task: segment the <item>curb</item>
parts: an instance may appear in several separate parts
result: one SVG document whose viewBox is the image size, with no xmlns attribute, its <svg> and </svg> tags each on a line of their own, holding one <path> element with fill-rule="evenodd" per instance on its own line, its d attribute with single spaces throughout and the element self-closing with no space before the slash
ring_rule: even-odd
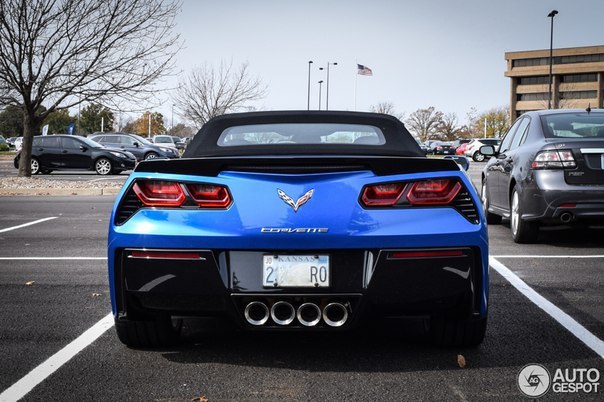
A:
<svg viewBox="0 0 604 402">
<path fill-rule="evenodd" d="M 74 188 L 73 189 L 65 188 L 58 189 L 54 188 L 33 188 L 29 189 L 0 189 L 0 197 L 5 196 L 116 196 L 122 188 L 94 188 L 90 189 Z"/>
</svg>

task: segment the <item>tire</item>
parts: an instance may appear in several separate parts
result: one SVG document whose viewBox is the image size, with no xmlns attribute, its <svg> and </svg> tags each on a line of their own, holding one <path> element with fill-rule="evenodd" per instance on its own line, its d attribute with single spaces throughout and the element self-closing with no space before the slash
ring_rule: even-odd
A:
<svg viewBox="0 0 604 402">
<path fill-rule="evenodd" d="M 111 161 L 108 159 L 103 157 L 98 159 L 95 163 L 95 170 L 97 174 L 102 175 L 106 175 L 110 174 L 113 170 L 113 166 Z"/>
<path fill-rule="evenodd" d="M 485 336 L 487 323 L 487 318 L 452 319 L 442 318 L 432 318 L 430 322 L 430 336 L 433 343 L 440 346 L 475 347 L 481 344 Z"/>
<path fill-rule="evenodd" d="M 150 152 L 146 154 L 144 158 L 145 160 L 149 160 L 157 158 L 159 155 L 156 153 L 154 152 Z"/>
<path fill-rule="evenodd" d="M 519 243 L 533 243 L 537 241 L 539 230 L 539 226 L 538 222 L 532 221 L 526 221 L 521 219 L 523 211 L 522 206 L 520 203 L 517 187 L 514 187 L 510 201 L 510 228 L 514 242 Z"/>
<path fill-rule="evenodd" d="M 30 165 L 31 171 L 31 175 L 35 175 L 39 173 L 40 171 L 40 166 L 39 162 L 36 158 L 32 157 L 31 160 Z"/>
<path fill-rule="evenodd" d="M 472 159 L 477 162 L 483 162 L 485 159 L 485 155 L 484 155 L 478 151 L 477 151 L 472 155 Z"/>
<path fill-rule="evenodd" d="M 166 347 L 174 345 L 178 340 L 182 324 L 180 320 L 173 322 L 170 316 L 166 315 L 160 315 L 154 319 L 148 320 L 130 320 L 126 318 L 121 318 L 115 319 L 115 327 L 119 340 L 125 345 L 131 348 L 145 348 L 145 349 Z"/>
<path fill-rule="evenodd" d="M 487 193 L 486 178 L 482 180 L 481 195 L 481 199 L 484 213 L 488 224 L 500 224 L 502 220 L 501 216 L 488 211 L 489 203 Z"/>
</svg>

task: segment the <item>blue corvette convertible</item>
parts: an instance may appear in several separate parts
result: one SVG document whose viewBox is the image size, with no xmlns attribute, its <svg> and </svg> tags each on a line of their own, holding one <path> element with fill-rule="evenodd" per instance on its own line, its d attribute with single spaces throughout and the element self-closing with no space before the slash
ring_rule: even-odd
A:
<svg viewBox="0 0 604 402">
<path fill-rule="evenodd" d="M 207 122 L 189 145 L 182 159 L 142 161 L 130 176 L 116 200 L 109 229 L 108 262 L 112 306 L 119 340 L 131 347 L 161 347 L 177 340 L 181 316 L 224 316 L 251 330 L 341 331 L 378 319 L 417 316 L 425 318 L 426 328 L 436 344 L 478 346 L 485 336 L 488 306 L 488 236 L 479 197 L 467 176 L 453 160 L 427 159 L 403 124 L 394 117 L 374 113 L 285 111 L 222 115 Z"/>
</svg>

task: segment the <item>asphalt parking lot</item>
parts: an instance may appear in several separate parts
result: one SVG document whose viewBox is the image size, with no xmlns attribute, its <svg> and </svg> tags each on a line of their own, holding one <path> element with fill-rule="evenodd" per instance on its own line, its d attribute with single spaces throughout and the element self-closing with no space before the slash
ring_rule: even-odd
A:
<svg viewBox="0 0 604 402">
<path fill-rule="evenodd" d="M 0 197 L 0 351 L 0 402 L 24 396 L 24 400 L 257 400 L 527 400 L 516 384 L 522 367 L 535 363 L 545 366 L 553 376 L 558 369 L 574 372 L 598 371 L 598 380 L 589 392 L 561 392 L 567 388 L 550 389 L 545 400 L 602 400 L 604 365 L 604 228 L 554 228 L 543 231 L 538 244 L 521 246 L 512 242 L 508 224 L 490 226 L 491 282 L 489 325 L 485 342 L 477 349 L 437 348 L 425 343 L 420 329 L 413 325 L 390 328 L 376 328 L 350 334 L 298 335 L 294 334 L 258 335 L 242 333 L 215 320 L 186 321 L 181 346 L 157 351 L 131 350 L 119 343 L 112 326 L 106 271 L 106 236 L 113 196 L 42 197 Z M 51 174 L 52 179 L 68 180 L 75 175 L 81 180 L 99 179 L 95 173 L 83 172 L 65 175 Z M 476 185 L 483 164 L 473 162 L 469 173 Z M 9 174 L 0 163 L 0 180 Z"/>
</svg>

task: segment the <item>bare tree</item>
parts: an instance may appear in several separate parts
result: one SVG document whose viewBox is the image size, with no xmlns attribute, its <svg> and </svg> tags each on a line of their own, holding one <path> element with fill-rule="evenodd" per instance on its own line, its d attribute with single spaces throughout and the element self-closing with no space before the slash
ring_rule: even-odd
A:
<svg viewBox="0 0 604 402">
<path fill-rule="evenodd" d="M 410 130 L 413 133 L 422 141 L 433 139 L 441 139 L 437 137 L 439 133 L 439 127 L 443 117 L 443 113 L 435 110 L 432 106 L 425 109 L 419 109 L 411 114 L 406 121 L 406 125 Z"/>
<path fill-rule="evenodd" d="M 217 69 L 207 64 L 192 71 L 190 75 L 180 82 L 174 98 L 174 102 L 182 117 L 190 121 L 199 128 L 211 118 L 225 113 L 248 110 L 246 103 L 263 98 L 268 90 L 259 78 L 250 76 L 248 72 L 248 64 L 244 63 L 238 68 L 234 68 L 232 61 L 228 64 L 222 60 Z"/>
<path fill-rule="evenodd" d="M 1 0 L 0 5 L 0 103 L 21 107 L 24 115 L 24 136 L 19 168 L 19 176 L 29 176 L 32 139 L 40 130 L 41 122 L 53 111 L 71 108 L 84 102 L 109 105 L 123 99 L 133 103 L 142 101 L 153 94 L 151 85 L 160 78 L 170 73 L 173 66 L 173 56 L 179 49 L 178 35 L 173 34 L 174 18 L 180 7 L 180 0 Z"/>
<path fill-rule="evenodd" d="M 444 140 L 451 141 L 455 140 L 460 136 L 461 128 L 458 123 L 457 115 L 454 113 L 443 114 L 438 129 Z"/>
<path fill-rule="evenodd" d="M 381 113 L 391 115 L 398 118 L 398 119 L 402 121 L 405 117 L 405 113 L 400 113 L 396 112 L 394 105 L 392 102 L 381 102 L 373 106 L 372 104 L 370 107 L 370 111 L 376 113 Z"/>
</svg>

